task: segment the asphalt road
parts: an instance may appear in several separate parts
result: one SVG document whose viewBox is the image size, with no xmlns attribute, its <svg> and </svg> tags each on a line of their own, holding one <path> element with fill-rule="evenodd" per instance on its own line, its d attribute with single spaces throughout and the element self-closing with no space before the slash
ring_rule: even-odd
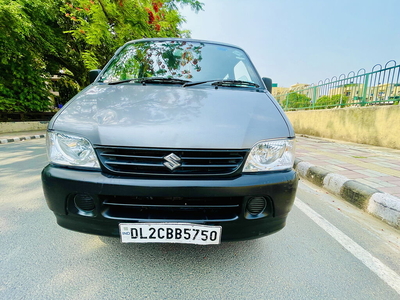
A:
<svg viewBox="0 0 400 300">
<path fill-rule="evenodd" d="M 288 224 L 282 231 L 265 238 L 244 242 L 226 243 L 216 246 L 206 246 L 159 244 L 120 244 L 119 239 L 87 235 L 66 230 L 56 225 L 52 212 L 47 208 L 41 189 L 40 172 L 47 162 L 43 139 L 0 145 L 0 299 L 331 299 L 400 299 L 400 232 L 305 182 L 301 182 L 295 206 L 288 219 Z"/>
</svg>

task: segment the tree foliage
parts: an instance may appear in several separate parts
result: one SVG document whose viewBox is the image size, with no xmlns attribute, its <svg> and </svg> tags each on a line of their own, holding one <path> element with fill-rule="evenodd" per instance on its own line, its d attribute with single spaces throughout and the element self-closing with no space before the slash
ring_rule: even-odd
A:
<svg viewBox="0 0 400 300">
<path fill-rule="evenodd" d="M 185 21 L 178 11 L 178 6 L 188 5 L 196 11 L 201 10 L 203 4 L 196 0 L 34 0 L 0 0 L 0 110 L 6 109 L 1 103 L 15 103 L 15 109 L 26 111 L 44 111 L 48 105 L 49 76 L 57 74 L 70 78 L 70 82 L 64 80 L 70 87 L 77 83 L 81 88 L 88 84 L 87 71 L 91 69 L 102 68 L 117 49 L 129 40 L 154 37 L 183 37 L 188 36 L 189 32 L 180 30 L 180 25 Z"/>
<path fill-rule="evenodd" d="M 33 22 L 26 10 L 32 11 L 35 10 L 21 1 L 0 0 L 0 100 L 6 108 L 12 108 L 24 111 L 40 110 L 47 109 L 47 102 L 42 99 L 48 99 L 49 94 L 46 84 L 46 67 L 45 63 L 38 54 L 36 49 L 42 44 L 44 48 L 48 48 L 49 42 L 45 39 L 40 26 L 33 26 Z M 43 12 L 37 11 L 39 19 Z"/>
</svg>

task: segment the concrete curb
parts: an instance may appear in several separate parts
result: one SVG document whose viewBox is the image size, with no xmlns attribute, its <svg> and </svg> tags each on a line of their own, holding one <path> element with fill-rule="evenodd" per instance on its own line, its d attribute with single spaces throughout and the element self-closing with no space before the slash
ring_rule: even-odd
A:
<svg viewBox="0 0 400 300">
<path fill-rule="evenodd" d="M 351 180 L 344 176 L 330 172 L 324 169 L 298 159 L 295 160 L 295 169 L 301 177 L 317 185 L 349 202 L 358 207 L 379 218 L 389 224 L 400 229 L 400 198 L 393 196 L 361 183 L 355 180 Z"/>
<path fill-rule="evenodd" d="M 1 139 L 0 137 L 0 144 L 4 144 L 14 142 L 22 141 L 26 140 L 35 139 L 45 138 L 47 136 L 42 134 L 43 135 L 37 135 L 29 136 L 19 137 L 8 139 Z"/>
</svg>

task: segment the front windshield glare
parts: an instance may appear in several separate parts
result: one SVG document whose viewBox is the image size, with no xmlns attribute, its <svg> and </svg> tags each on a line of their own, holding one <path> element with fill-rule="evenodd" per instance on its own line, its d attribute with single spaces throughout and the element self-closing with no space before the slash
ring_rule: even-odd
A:
<svg viewBox="0 0 400 300">
<path fill-rule="evenodd" d="M 144 41 L 126 45 L 113 60 L 109 65 L 100 80 L 107 83 L 139 78 L 156 77 L 189 80 L 193 82 L 199 81 L 216 80 L 238 80 L 252 82 L 262 86 L 257 74 L 245 53 L 238 48 L 220 45 L 187 41 Z"/>
</svg>

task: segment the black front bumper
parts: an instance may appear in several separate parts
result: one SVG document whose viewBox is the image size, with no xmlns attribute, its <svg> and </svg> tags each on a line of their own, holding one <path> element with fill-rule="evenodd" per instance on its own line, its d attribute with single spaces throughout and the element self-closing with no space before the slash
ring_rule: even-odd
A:
<svg viewBox="0 0 400 300">
<path fill-rule="evenodd" d="M 141 222 L 145 223 L 164 222 L 180 222 L 222 226 L 222 241 L 251 239 L 271 234 L 281 229 L 285 226 L 287 216 L 293 205 L 298 182 L 298 178 L 294 170 L 278 172 L 242 175 L 236 178 L 218 179 L 146 179 L 123 177 L 110 177 L 100 172 L 68 169 L 49 165 L 42 172 L 43 189 L 48 206 L 56 214 L 58 225 L 72 230 L 99 235 L 119 236 L 118 224 Z M 267 205 L 264 211 L 258 215 L 250 214 L 247 210 L 247 202 L 253 197 L 262 197 L 267 199 Z M 79 194 L 85 195 L 94 200 L 94 208 L 89 212 L 78 210 L 73 199 Z M 175 203 L 184 203 L 188 206 L 180 206 L 179 211 L 173 209 Z M 224 205 L 214 205 L 213 201 L 220 202 Z M 197 203 L 208 206 L 205 208 Z M 161 203 L 166 205 L 156 206 Z"/>
</svg>

